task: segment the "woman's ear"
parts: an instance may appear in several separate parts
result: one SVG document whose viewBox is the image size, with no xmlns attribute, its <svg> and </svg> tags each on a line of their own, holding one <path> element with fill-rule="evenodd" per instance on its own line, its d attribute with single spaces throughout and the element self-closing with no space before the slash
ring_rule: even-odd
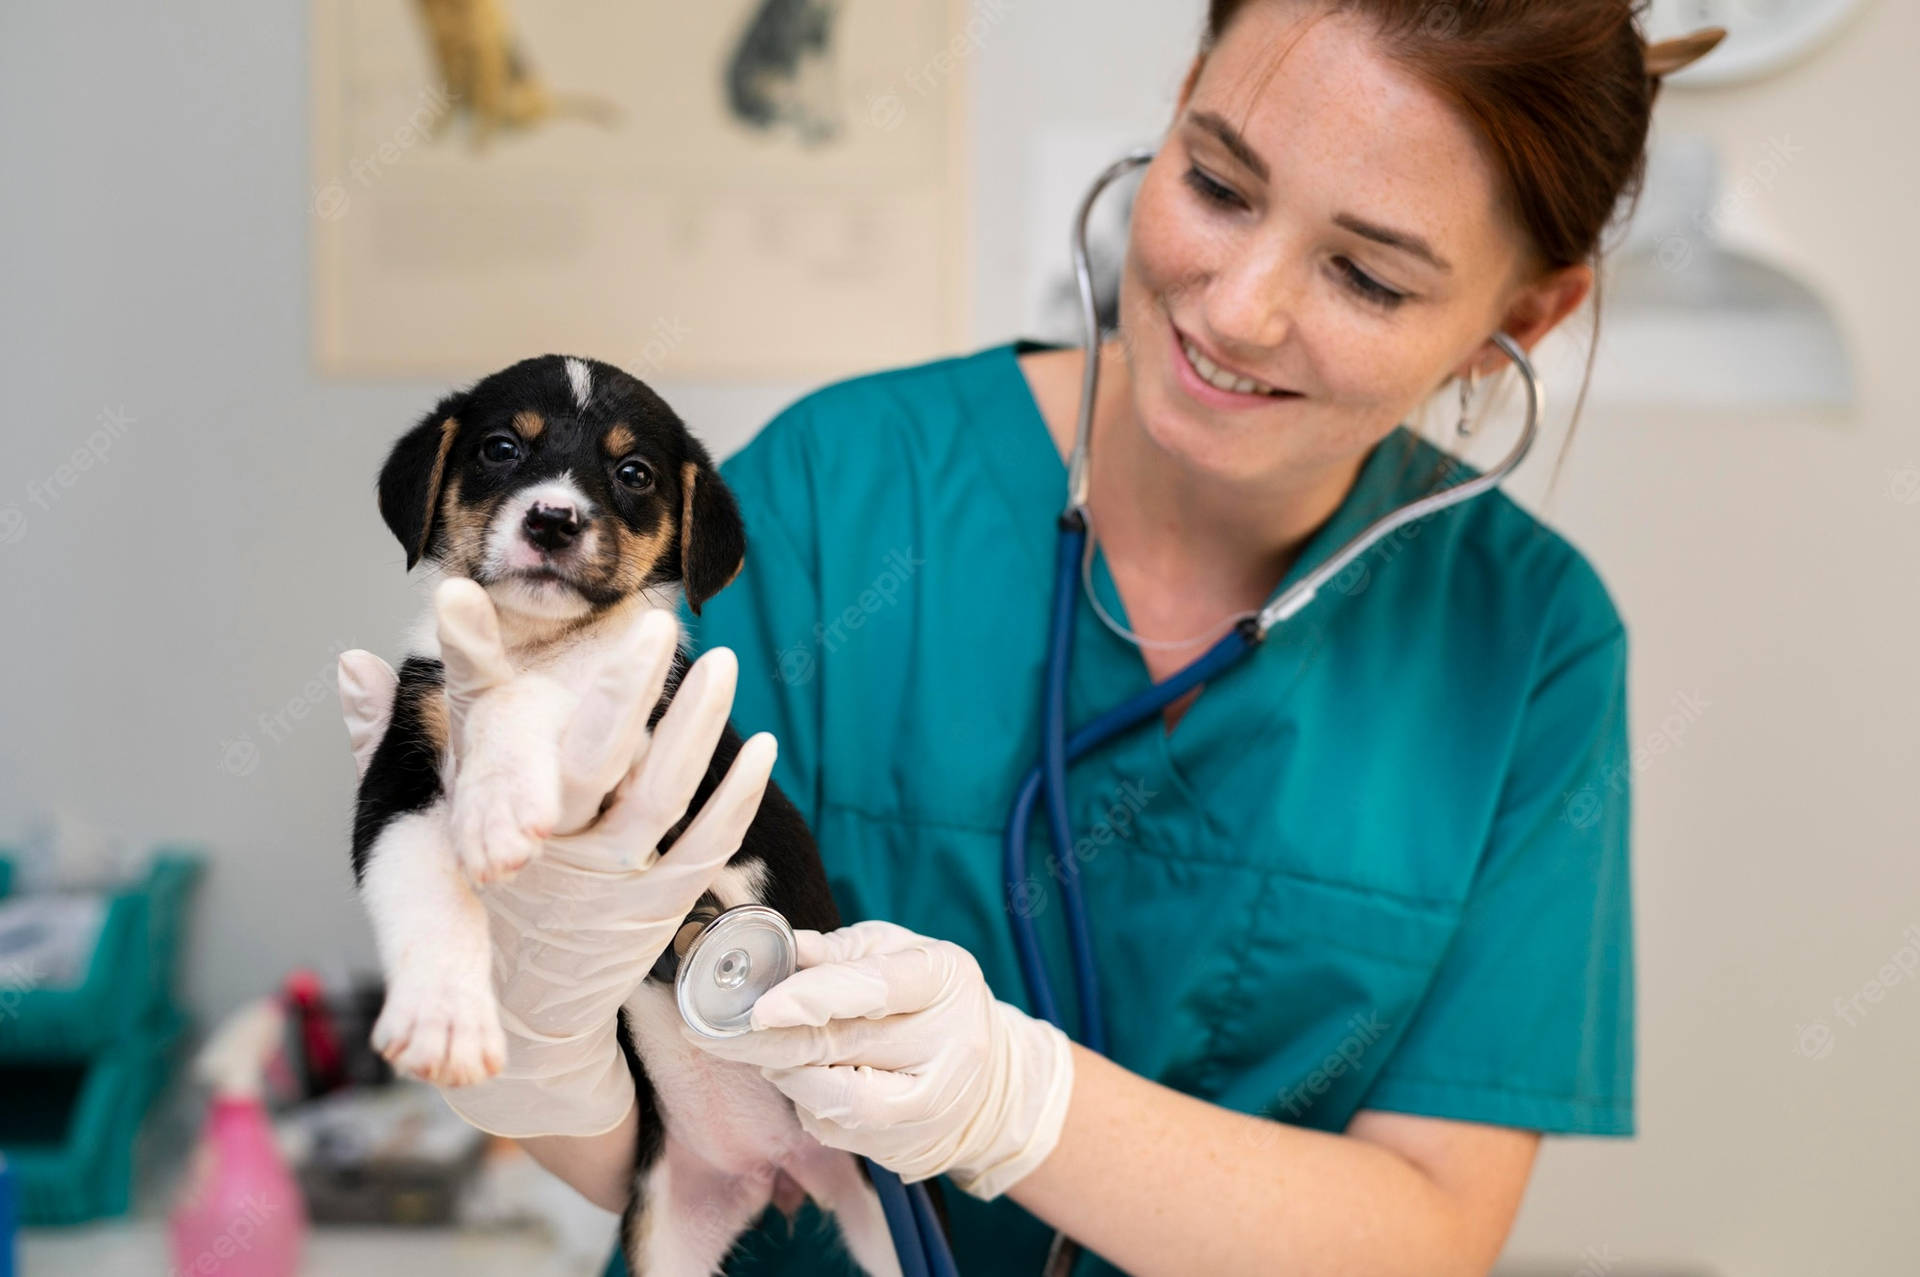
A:
<svg viewBox="0 0 1920 1277">
<path fill-rule="evenodd" d="M 459 429 L 458 413 L 466 408 L 465 396 L 451 396 L 396 443 L 381 470 L 377 487 L 379 508 L 386 523 L 405 549 L 408 569 L 414 568 L 430 547 L 449 452 Z"/>
<path fill-rule="evenodd" d="M 703 455 L 683 463 L 681 474 L 682 500 L 680 547 L 682 585 L 691 611 L 698 616 L 703 603 L 731 583 L 743 566 L 745 547 L 744 526 L 733 495 Z"/>
<path fill-rule="evenodd" d="M 1585 263 L 1553 270 L 1520 287 L 1508 305 L 1499 329 L 1530 353 L 1540 341 L 1584 303 L 1592 291 L 1595 279 L 1594 269 Z M 1506 357 L 1489 342 L 1480 347 L 1455 373 L 1464 378 L 1470 371 L 1489 376 L 1506 366 Z"/>
</svg>

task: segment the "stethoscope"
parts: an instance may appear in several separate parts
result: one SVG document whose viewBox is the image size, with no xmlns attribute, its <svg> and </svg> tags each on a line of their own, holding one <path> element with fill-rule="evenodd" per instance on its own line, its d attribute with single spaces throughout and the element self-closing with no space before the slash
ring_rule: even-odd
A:
<svg viewBox="0 0 1920 1277">
<path fill-rule="evenodd" d="M 1212 681 L 1252 654 L 1274 627 L 1300 613 L 1328 583 L 1379 542 L 1406 525 L 1495 489 L 1529 454 L 1544 410 L 1544 388 L 1526 353 L 1503 332 L 1491 337 L 1526 383 L 1526 419 L 1519 440 L 1502 462 L 1478 476 L 1411 501 L 1381 518 L 1266 604 L 1259 612 L 1238 619 L 1224 636 L 1186 667 L 1069 733 L 1066 723 L 1066 695 L 1077 616 L 1075 590 L 1083 579 L 1096 610 L 1107 621 L 1092 590 L 1089 497 L 1091 428 L 1098 393 L 1100 332 L 1087 239 L 1089 218 L 1100 195 L 1119 178 L 1153 159 L 1153 151 L 1137 151 L 1109 166 L 1087 190 L 1073 223 L 1071 248 L 1081 307 L 1086 356 L 1073 450 L 1068 459 L 1067 504 L 1058 519 L 1056 571 L 1043 684 L 1041 758 L 1018 789 L 1003 836 L 1003 887 L 1031 1010 L 1067 1032 L 1041 952 L 1034 910 L 1029 907 L 1028 832 L 1036 803 L 1045 798 L 1048 836 L 1053 841 L 1083 1046 L 1105 1055 L 1107 1043 L 1099 983 L 1067 806 L 1066 767 L 1095 749 L 1155 717 L 1195 688 Z M 682 1014 L 699 1032 L 743 1032 L 750 1001 L 792 971 L 790 929 L 785 934 L 784 962 L 777 934 L 786 922 L 764 906 L 741 906 L 718 915 L 699 933 L 674 979 Z M 868 1163 L 906 1277 L 958 1277 L 923 1184 L 906 1186 L 878 1164 Z M 1048 1257 L 1047 1273 L 1065 1273 L 1079 1248 L 1061 1233 Z"/>
</svg>

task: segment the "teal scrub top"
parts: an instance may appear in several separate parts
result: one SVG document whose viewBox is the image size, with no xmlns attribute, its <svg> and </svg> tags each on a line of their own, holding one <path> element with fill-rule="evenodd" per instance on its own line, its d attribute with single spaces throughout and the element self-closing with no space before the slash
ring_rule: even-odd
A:
<svg viewBox="0 0 1920 1277">
<path fill-rule="evenodd" d="M 1604 584 L 1580 552 L 1497 491 L 1408 526 L 1362 557 L 1240 665 L 1208 685 L 1171 733 L 1154 722 L 1074 765 L 1067 784 L 1114 1060 L 1138 1074 L 1228 1108 L 1335 1133 L 1366 1108 L 1563 1133 L 1631 1135 L 1634 1121 L 1626 633 Z M 746 567 L 696 622 L 697 643 L 738 653 L 737 727 L 778 736 L 777 780 L 810 821 L 845 921 L 883 918 L 970 949 L 1000 999 L 1028 1006 L 1009 927 L 1009 908 L 1035 915 L 1071 1032 L 1075 1013 L 1053 850 L 1036 815 L 1031 878 L 1003 891 L 1001 840 L 1007 810 L 1038 749 L 1042 666 L 1064 466 L 1016 360 L 1019 343 L 832 385 L 796 403 L 723 467 L 748 524 Z M 1469 472 L 1402 427 L 1371 452 L 1350 495 L 1307 545 L 1287 578 L 1297 579 L 1394 506 Z M 963 1273 L 1038 1273 L 1051 1231 L 1008 1198 L 985 1204 L 946 1185 L 956 1257 Z M 1139 652 L 1103 625 L 1082 596 L 1067 708 L 1076 726 L 1149 684 Z M 772 1210 L 729 1261 L 729 1274 L 853 1274 L 831 1226 L 808 1205 L 792 1229 Z M 1125 617 L 1103 565 L 1094 578 L 1110 614 Z M 1075 1272 L 1115 1272 L 1090 1254 Z"/>
</svg>

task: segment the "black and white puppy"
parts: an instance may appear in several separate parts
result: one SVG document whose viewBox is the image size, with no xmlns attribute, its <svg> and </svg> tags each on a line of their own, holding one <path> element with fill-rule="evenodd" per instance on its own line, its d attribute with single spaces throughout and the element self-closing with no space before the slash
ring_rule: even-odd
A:
<svg viewBox="0 0 1920 1277">
<path fill-rule="evenodd" d="M 379 508 L 412 567 L 423 561 L 482 585 L 494 603 L 512 665 L 575 687 L 605 643 L 648 607 L 673 605 L 680 590 L 695 611 L 739 572 L 746 547 L 740 513 L 705 452 L 666 403 L 641 381 L 601 361 L 546 355 L 516 364 L 446 398 L 394 446 L 378 479 Z M 352 848 L 354 874 L 372 918 L 389 990 L 373 1043 L 401 1072 L 455 1086 L 495 1074 L 505 1059 L 492 983 L 487 917 L 473 889 L 522 867 L 557 820 L 557 724 L 528 716 L 464 733 L 458 804 L 448 800 L 448 715 L 431 608 L 401 669 L 391 718 L 359 787 Z M 621 1038 L 637 1090 L 640 1136 L 633 1194 L 621 1226 L 632 1273 L 660 1277 L 715 1273 L 739 1236 L 772 1202 L 790 1215 L 807 1196 L 836 1216 L 853 1259 L 875 1277 L 900 1273 L 877 1197 L 858 1162 L 805 1136 L 788 1101 L 754 1069 L 709 1057 L 683 1038 L 671 986 L 672 950 L 623 1008 Z M 754 901 L 775 907 L 797 927 L 830 931 L 839 921 L 813 839 L 793 805 L 772 785 L 742 843 L 701 904 L 706 912 Z M 741 739 L 728 727 L 688 814 L 697 813 L 739 752 Z M 680 653 L 656 718 L 687 668 Z"/>
</svg>

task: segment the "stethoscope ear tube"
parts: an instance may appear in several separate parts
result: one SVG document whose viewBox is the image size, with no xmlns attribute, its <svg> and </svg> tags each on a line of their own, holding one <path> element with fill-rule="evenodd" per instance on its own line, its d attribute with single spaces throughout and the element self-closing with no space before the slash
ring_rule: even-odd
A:
<svg viewBox="0 0 1920 1277">
<path fill-rule="evenodd" d="M 1545 409 L 1545 388 L 1529 356 L 1508 334 L 1499 331 L 1490 338 L 1521 375 L 1526 390 L 1526 418 L 1518 441 L 1501 462 L 1474 478 L 1409 502 L 1376 521 L 1268 604 L 1260 613 L 1258 624 L 1263 635 L 1304 608 L 1326 582 L 1332 580 L 1370 548 L 1405 525 L 1467 501 L 1498 486 L 1525 459 L 1534 444 Z"/>
<path fill-rule="evenodd" d="M 1115 180 L 1152 161 L 1155 151 L 1144 149 L 1128 153 L 1104 169 L 1089 188 L 1077 210 L 1072 230 L 1070 250 L 1080 300 L 1082 325 L 1088 354 L 1083 371 L 1081 396 L 1078 408 L 1074 449 L 1068 459 L 1068 497 L 1065 514 L 1072 515 L 1086 507 L 1090 485 L 1089 448 L 1092 416 L 1097 395 L 1098 363 L 1099 323 L 1088 241 L 1088 223 L 1098 199 Z"/>
</svg>

